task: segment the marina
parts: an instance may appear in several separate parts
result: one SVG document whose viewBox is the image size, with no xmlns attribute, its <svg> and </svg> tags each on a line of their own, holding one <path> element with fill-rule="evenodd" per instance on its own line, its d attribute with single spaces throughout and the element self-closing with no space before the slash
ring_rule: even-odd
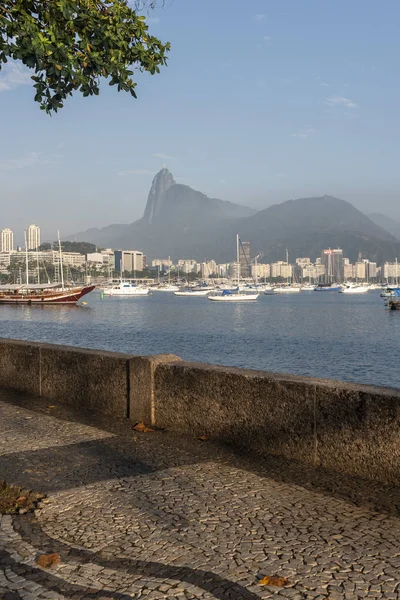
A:
<svg viewBox="0 0 400 600">
<path fill-rule="evenodd" d="M 398 312 L 385 307 L 385 301 L 378 290 L 364 294 L 312 293 L 260 295 L 256 302 L 209 302 L 207 297 L 178 297 L 171 293 L 154 293 L 133 298 L 109 297 L 101 299 L 99 289 L 84 297 L 85 306 L 0 306 L 0 337 L 38 341 L 146 355 L 151 354 L 174 353 L 186 360 L 357 382 L 400 388 L 398 369 L 400 358 L 400 321 Z"/>
</svg>

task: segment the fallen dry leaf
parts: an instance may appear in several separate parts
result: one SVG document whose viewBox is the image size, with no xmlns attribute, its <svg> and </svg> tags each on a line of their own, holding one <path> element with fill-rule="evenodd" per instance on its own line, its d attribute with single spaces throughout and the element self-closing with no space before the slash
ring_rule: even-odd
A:
<svg viewBox="0 0 400 600">
<path fill-rule="evenodd" d="M 201 441 L 207 441 L 209 439 L 207 435 L 201 435 L 203 436 L 199 436 L 198 439 Z"/>
<path fill-rule="evenodd" d="M 146 426 L 143 422 L 140 422 L 135 425 L 131 428 L 135 431 L 143 433 L 143 432 L 147 433 L 148 432 L 154 432 L 155 430 L 151 428 Z"/>
<path fill-rule="evenodd" d="M 20 504 L 21 503 L 26 502 L 27 498 L 26 496 L 19 496 L 16 500 L 16 502 Z"/>
<path fill-rule="evenodd" d="M 267 585 L 279 587 L 284 587 L 288 585 L 289 583 L 288 579 L 284 577 L 272 576 L 265 576 L 265 577 L 261 579 L 258 583 L 261 585 Z"/>
<path fill-rule="evenodd" d="M 52 553 L 50 554 L 46 554 L 40 555 L 36 561 L 39 566 L 45 568 L 50 568 L 60 563 L 60 556 L 56 553 Z"/>
<path fill-rule="evenodd" d="M 57 406 L 51 405 L 47 407 L 50 409 L 55 409 L 56 407 Z"/>
</svg>

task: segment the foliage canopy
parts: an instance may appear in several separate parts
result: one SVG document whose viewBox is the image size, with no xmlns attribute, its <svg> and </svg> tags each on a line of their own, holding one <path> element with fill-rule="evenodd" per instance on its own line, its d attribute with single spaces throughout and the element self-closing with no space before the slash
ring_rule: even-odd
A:
<svg viewBox="0 0 400 600">
<path fill-rule="evenodd" d="M 134 71 L 146 71 L 152 74 L 158 73 L 161 66 L 166 65 L 166 55 L 170 48 L 169 43 L 164 43 L 149 34 L 145 18 L 129 7 L 127 0 L 6 0 L 0 3 L 0 67 L 11 59 L 20 60 L 26 66 L 34 70 L 35 99 L 47 113 L 52 113 L 63 107 L 65 99 L 76 91 L 82 92 L 83 96 L 99 95 L 100 78 L 108 78 L 110 86 L 117 86 L 118 91 L 126 91 L 136 98 L 135 88 L 137 84 L 133 79 Z"/>
</svg>

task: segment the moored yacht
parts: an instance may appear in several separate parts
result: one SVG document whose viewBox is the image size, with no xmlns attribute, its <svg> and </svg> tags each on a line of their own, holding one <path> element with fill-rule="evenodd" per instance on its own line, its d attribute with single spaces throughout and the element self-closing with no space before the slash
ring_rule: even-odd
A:
<svg viewBox="0 0 400 600">
<path fill-rule="evenodd" d="M 104 296 L 110 296 L 131 297 L 144 296 L 148 295 L 150 291 L 148 287 L 137 286 L 137 285 L 122 280 L 118 283 L 109 288 L 105 288 L 103 292 Z"/>
</svg>

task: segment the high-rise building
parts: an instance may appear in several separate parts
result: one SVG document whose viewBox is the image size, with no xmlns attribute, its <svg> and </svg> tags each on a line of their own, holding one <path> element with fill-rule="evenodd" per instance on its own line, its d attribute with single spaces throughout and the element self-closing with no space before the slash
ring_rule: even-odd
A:
<svg viewBox="0 0 400 600">
<path fill-rule="evenodd" d="M 139 251 L 123 250 L 117 250 L 114 252 L 115 268 L 118 272 L 123 272 L 133 273 L 136 271 L 142 272 L 146 266 L 146 258 L 143 253 Z"/>
<path fill-rule="evenodd" d="M 13 251 L 13 245 L 14 247 L 13 238 L 13 231 L 7 228 L 0 231 L 0 251 L 3 252 L 9 252 Z"/>
<path fill-rule="evenodd" d="M 325 266 L 326 282 L 342 282 L 344 279 L 344 269 L 343 252 L 341 248 L 335 249 L 329 249 L 322 250 L 321 256 L 322 262 Z"/>
<path fill-rule="evenodd" d="M 240 274 L 242 278 L 251 277 L 251 272 L 250 249 L 250 242 L 244 242 L 240 240 L 239 245 L 239 252 Z"/>
<path fill-rule="evenodd" d="M 26 241 L 28 250 L 35 250 L 40 247 L 41 242 L 40 239 L 40 228 L 36 225 L 32 224 L 27 227 L 26 231 L 25 229 Z"/>
</svg>

